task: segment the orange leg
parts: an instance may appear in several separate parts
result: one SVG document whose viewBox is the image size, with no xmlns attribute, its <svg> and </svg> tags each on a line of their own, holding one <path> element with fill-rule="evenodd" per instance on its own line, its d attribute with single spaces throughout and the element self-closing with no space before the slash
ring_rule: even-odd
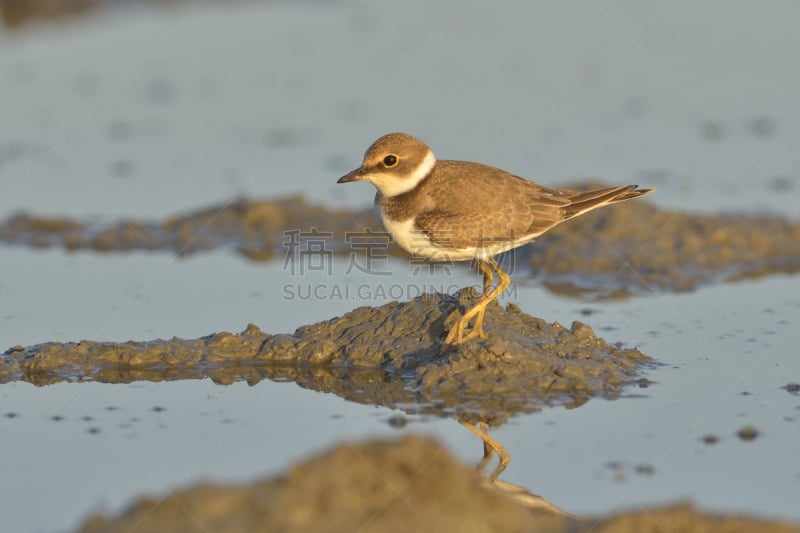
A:
<svg viewBox="0 0 800 533">
<path fill-rule="evenodd" d="M 477 261 L 477 266 L 483 275 L 483 290 L 482 295 L 485 297 L 489 292 L 493 279 L 493 272 L 487 264 L 482 261 Z"/>
<path fill-rule="evenodd" d="M 456 345 L 461 344 L 475 337 L 486 338 L 482 325 L 486 307 L 495 299 L 506 290 L 510 283 L 510 278 L 492 257 L 486 260 L 478 260 L 478 267 L 484 275 L 484 293 L 480 301 L 473 307 L 466 311 L 462 317 L 450 331 L 445 341 L 445 345 Z M 493 272 L 498 275 L 498 284 L 493 290 L 487 291 L 491 285 Z M 475 317 L 475 322 L 471 330 L 468 329 L 470 321 Z"/>
</svg>

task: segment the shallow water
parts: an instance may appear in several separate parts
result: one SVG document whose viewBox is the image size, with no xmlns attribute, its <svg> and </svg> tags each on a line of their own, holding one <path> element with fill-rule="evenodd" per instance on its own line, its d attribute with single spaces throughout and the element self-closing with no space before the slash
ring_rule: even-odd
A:
<svg viewBox="0 0 800 533">
<path fill-rule="evenodd" d="M 757 282 L 708 288 L 692 294 L 662 294 L 614 303 L 588 303 L 555 296 L 539 287 L 518 286 L 510 299 L 531 313 L 567 324 L 574 319 L 585 320 L 607 339 L 635 346 L 665 364 L 646 373 L 656 383 L 645 389 L 630 389 L 619 401 L 592 400 L 575 410 L 557 408 L 515 418 L 491 433 L 512 452 L 512 462 L 502 478 L 531 488 L 574 513 L 593 512 L 692 498 L 705 508 L 798 519 L 795 496 L 800 485 L 798 437 L 800 430 L 800 399 L 782 388 L 798 374 L 794 348 L 800 340 L 796 319 L 800 302 L 790 291 L 795 279 L 776 277 Z M 92 508 L 118 510 L 135 495 L 163 491 L 201 479 L 243 480 L 278 472 L 316 450 L 367 436 L 417 432 L 438 436 L 466 462 L 478 462 L 481 443 L 453 420 L 412 417 L 403 430 L 392 429 L 387 421 L 396 411 L 350 403 L 335 396 L 304 390 L 293 384 L 264 381 L 252 387 L 240 382 L 226 387 L 204 380 L 116 385 L 89 383 L 58 384 L 39 388 L 23 383 L 4 384 L 0 425 L 5 453 L 0 459 L 7 499 L 19 503 L 4 512 L 9 523 L 49 531 L 75 522 Z M 64 268 L 57 252 L 14 251 L 5 255 L 23 272 L 28 262 L 57 265 L 63 274 L 52 288 L 42 283 L 40 295 L 62 287 L 38 322 L 21 319 L 39 312 L 29 289 L 4 290 L 4 301 L 17 302 L 6 321 L 14 335 L 3 341 L 30 344 L 46 339 L 106 338 L 118 340 L 201 335 L 220 329 L 240 330 L 249 319 L 272 332 L 292 331 L 295 325 L 337 315 L 369 301 L 288 301 L 281 304 L 281 313 L 267 312 L 284 281 L 278 262 L 256 267 L 224 252 L 177 262 L 166 256 L 99 257 L 91 254 L 70 255 L 71 268 Z M 69 312 L 110 275 L 124 275 L 126 284 L 109 284 L 76 313 Z M 753 442 L 742 441 L 735 432 L 751 424 L 761 433 Z M 454 283 L 475 283 L 478 275 L 454 269 Z M 392 282 L 414 281 L 413 270 L 399 270 Z M 51 515 L 30 514 L 44 500 L 54 507 Z M 715 435 L 720 441 L 712 446 L 702 442 L 705 435 Z M 360 285 L 364 280 L 353 276 L 342 285 Z M 236 284 L 218 283 L 222 271 Z M 334 272 L 347 266 L 342 260 L 334 264 Z"/>
<path fill-rule="evenodd" d="M 795 217 L 800 168 L 794 145 L 800 131 L 800 72 L 790 68 L 800 39 L 790 7 L 690 5 L 649 6 L 631 2 L 581 8 L 508 2 L 494 9 L 465 4 L 457 15 L 438 3 L 371 4 L 271 3 L 230 8 L 196 7 L 172 12 L 110 13 L 56 27 L 0 34 L 0 219 L 18 211 L 115 220 L 122 217 L 159 217 L 212 204 L 242 194 L 267 197 L 302 192 L 315 202 L 364 208 L 373 198 L 370 186 L 335 186 L 335 178 L 356 165 L 368 142 L 389 130 L 407 130 L 429 141 L 441 157 L 482 160 L 552 185 L 587 177 L 658 187 L 652 198 L 659 206 L 707 212 L 762 210 Z M 800 380 L 797 277 L 774 276 L 685 294 L 655 293 L 619 302 L 591 302 L 554 295 L 528 279 L 506 298 L 530 314 L 567 325 L 581 319 L 606 339 L 634 346 L 665 364 L 646 374 L 655 384 L 615 401 L 593 400 L 575 410 L 557 408 L 513 419 L 491 433 L 510 450 L 513 460 L 502 478 L 529 487 L 572 513 L 597 512 L 692 497 L 703 507 L 800 520 L 800 398 L 781 387 Z M 65 531 L 93 509 L 119 510 L 137 495 L 164 491 L 200 479 L 241 480 L 283 471 L 288 464 L 341 441 L 412 431 L 435 435 L 467 462 L 478 462 L 481 443 L 453 420 L 415 418 L 401 431 L 386 423 L 396 411 L 350 403 L 288 383 L 218 385 L 207 380 L 121 385 L 65 383 L 38 388 L 24 382 L 0 385 L 0 510 L 9 531 Z M 339 257 L 331 269 L 293 277 L 280 260 L 256 265 L 226 251 L 179 259 L 169 254 L 133 252 L 111 255 L 2 247 L 0 251 L 0 349 L 49 341 L 108 340 L 197 337 L 221 330 L 240 331 L 251 321 L 268 332 L 282 332 L 342 314 L 355 307 L 417 296 L 421 288 L 450 291 L 479 281 L 476 274 L 459 267 L 429 277 L 390 257 L 391 280 L 353 270 Z M 754 441 L 743 441 L 735 432 L 750 424 L 760 432 Z M 712 22 L 724 6 L 727 24 Z"/>
</svg>

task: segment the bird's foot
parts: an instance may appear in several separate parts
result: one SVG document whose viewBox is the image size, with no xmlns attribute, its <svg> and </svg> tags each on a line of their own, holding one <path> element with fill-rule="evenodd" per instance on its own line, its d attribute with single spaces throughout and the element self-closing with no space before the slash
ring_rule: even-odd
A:
<svg viewBox="0 0 800 533">
<path fill-rule="evenodd" d="M 482 323 L 476 323 L 470 330 L 469 325 L 469 320 L 472 316 L 466 315 L 453 326 L 449 332 L 447 337 L 444 342 L 445 345 L 456 346 L 464 343 L 476 337 L 481 339 L 485 339 L 486 335 L 482 327 Z"/>
<path fill-rule="evenodd" d="M 443 347 L 454 346 L 462 344 L 476 337 L 481 339 L 485 339 L 486 335 L 483 329 L 483 324 L 486 307 L 497 296 L 493 294 L 489 294 L 484 296 L 475 306 L 466 311 L 458 321 L 451 329 L 444 343 Z M 468 327 L 473 318 L 475 318 L 472 328 Z"/>
<path fill-rule="evenodd" d="M 462 343 L 464 335 L 463 334 L 463 328 L 460 321 L 451 328 L 444 342 L 444 346 L 454 346 Z"/>
</svg>

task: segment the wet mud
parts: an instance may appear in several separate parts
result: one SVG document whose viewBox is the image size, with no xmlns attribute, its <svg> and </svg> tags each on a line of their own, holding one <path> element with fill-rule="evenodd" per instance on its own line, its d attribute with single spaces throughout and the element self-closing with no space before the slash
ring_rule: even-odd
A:
<svg viewBox="0 0 800 533">
<path fill-rule="evenodd" d="M 712 215 L 664 211 L 643 200 L 601 209 L 565 223 L 548 232 L 532 244 L 507 253 L 500 261 L 515 277 L 532 276 L 553 291 L 567 295 L 601 298 L 618 298 L 649 291 L 689 291 L 703 285 L 800 271 L 800 222 L 775 216 L 730 214 Z M 169 251 L 182 255 L 218 248 L 233 249 L 253 260 L 285 259 L 291 253 L 311 249 L 310 242 L 333 254 L 365 254 L 370 246 L 374 253 L 391 253 L 408 261 L 408 255 L 390 242 L 371 211 L 330 210 L 297 197 L 271 201 L 240 200 L 156 222 L 128 220 L 110 224 L 19 214 L 0 223 L 0 243 L 108 252 L 132 250 Z"/>
<path fill-rule="evenodd" d="M 594 212 L 559 226 L 519 252 L 527 256 L 535 273 L 548 288 L 559 293 L 607 298 L 622 297 L 638 292 L 667 291 L 689 291 L 703 285 L 757 278 L 773 274 L 800 272 L 800 222 L 774 216 L 725 214 L 718 215 L 690 214 L 660 210 L 648 202 L 636 201 Z"/>
<path fill-rule="evenodd" d="M 568 515 L 552 504 L 521 487 L 508 484 L 489 484 L 473 470 L 462 465 L 434 441 L 415 437 L 407 437 L 395 442 L 379 441 L 343 445 L 293 467 L 281 476 L 240 485 L 202 484 L 176 491 L 162 499 L 142 498 L 116 517 L 93 515 L 77 530 L 81 533 L 116 532 L 173 532 L 329 531 L 398 532 L 415 531 L 590 532 L 641 533 L 671 531 L 694 532 L 800 532 L 800 526 L 739 516 L 716 516 L 698 511 L 688 504 L 624 513 L 608 517 L 577 517 Z"/>
<path fill-rule="evenodd" d="M 113 6 L 114 2 L 107 0 L 0 0 L 0 8 L 3 23 L 8 27 L 19 27 L 36 21 L 47 20 L 55 20 L 89 13 L 100 7 Z M 175 4 L 180 0 L 144 0 L 149 4 Z"/>
<path fill-rule="evenodd" d="M 0 359 L 0 382 L 23 380 L 39 385 L 60 381 L 131 382 L 141 380 L 160 381 L 209 377 L 220 384 L 243 380 L 254 383 L 264 379 L 293 381 L 304 387 L 336 394 L 360 403 L 406 408 L 407 412 L 457 416 L 463 421 L 485 421 L 495 425 L 516 413 L 535 411 L 546 405 L 580 406 L 593 396 L 616 398 L 626 385 L 645 386 L 648 382 L 641 374 L 654 361 L 637 350 L 607 343 L 582 322 L 574 322 L 569 328 L 526 315 L 512 303 L 503 308 L 495 301 L 487 308 L 485 324 L 487 339 L 476 339 L 457 347 L 443 346 L 443 340 L 452 324 L 478 300 L 474 290 L 468 287 L 455 295 L 426 294 L 406 303 L 393 302 L 379 307 L 362 307 L 334 319 L 298 328 L 294 334 L 271 335 L 250 324 L 241 334 L 219 333 L 192 340 L 177 339 L 118 343 L 83 341 L 76 343 L 51 342 L 27 347 L 12 347 Z"/>
<path fill-rule="evenodd" d="M 354 213 L 348 210 L 333 210 L 310 204 L 300 196 L 272 201 L 255 201 L 239 199 L 224 204 L 158 221 L 125 220 L 112 224 L 55 217 L 38 217 L 22 214 L 11 217 L 0 224 L 0 242 L 41 248 L 62 247 L 68 251 L 91 250 L 100 252 L 149 251 L 170 251 L 182 256 L 216 248 L 232 249 L 254 260 L 269 260 L 283 254 L 302 227 L 304 234 L 326 243 L 332 252 L 344 252 L 344 233 L 348 231 L 363 231 L 364 227 L 375 223 L 371 212 Z M 334 234 L 343 236 L 339 241 L 334 239 Z"/>
<path fill-rule="evenodd" d="M 9 27 L 16 27 L 37 20 L 51 20 L 83 13 L 90 10 L 99 4 L 99 0 L 0 0 L 0 12 L 2 12 L 2 22 Z"/>
</svg>

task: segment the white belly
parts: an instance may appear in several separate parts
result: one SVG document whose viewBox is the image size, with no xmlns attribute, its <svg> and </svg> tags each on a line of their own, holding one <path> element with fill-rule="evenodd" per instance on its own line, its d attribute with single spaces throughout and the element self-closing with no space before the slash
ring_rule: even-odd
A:
<svg viewBox="0 0 800 533">
<path fill-rule="evenodd" d="M 397 244 L 402 248 L 413 255 L 433 261 L 462 261 L 474 259 L 487 259 L 505 251 L 515 248 L 530 241 L 533 237 L 511 242 L 496 242 L 484 247 L 474 247 L 462 248 L 442 247 L 431 241 L 425 233 L 415 228 L 413 218 L 403 221 L 393 221 L 384 217 L 379 205 L 376 205 L 376 215 Z"/>
</svg>

